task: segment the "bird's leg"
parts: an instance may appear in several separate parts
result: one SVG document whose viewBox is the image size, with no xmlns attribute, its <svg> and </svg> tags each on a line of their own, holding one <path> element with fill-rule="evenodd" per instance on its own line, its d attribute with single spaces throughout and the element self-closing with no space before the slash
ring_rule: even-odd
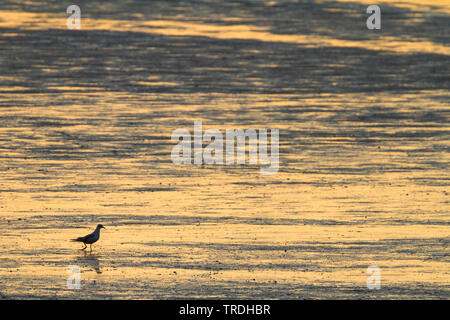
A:
<svg viewBox="0 0 450 320">
<path fill-rule="evenodd" d="M 90 244 L 90 251 L 92 251 L 92 244 Z"/>
<path fill-rule="evenodd" d="M 85 243 L 82 244 L 84 244 L 84 248 L 80 249 L 82 250 L 85 250 L 87 247 Z"/>
</svg>

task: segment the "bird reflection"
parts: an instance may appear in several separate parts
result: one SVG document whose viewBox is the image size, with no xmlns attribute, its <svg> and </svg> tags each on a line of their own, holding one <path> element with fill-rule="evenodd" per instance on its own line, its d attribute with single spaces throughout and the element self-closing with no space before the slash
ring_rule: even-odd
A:
<svg viewBox="0 0 450 320">
<path fill-rule="evenodd" d="M 76 260 L 82 262 L 84 266 L 89 267 L 96 271 L 98 275 L 99 274 L 102 273 L 100 267 L 100 263 L 99 259 L 101 256 L 97 254 L 94 254 L 84 251 L 81 255 L 76 258 Z"/>
</svg>

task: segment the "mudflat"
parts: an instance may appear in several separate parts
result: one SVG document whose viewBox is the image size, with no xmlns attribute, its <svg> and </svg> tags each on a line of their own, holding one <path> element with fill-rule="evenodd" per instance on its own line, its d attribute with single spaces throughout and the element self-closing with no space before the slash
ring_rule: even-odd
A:
<svg viewBox="0 0 450 320">
<path fill-rule="evenodd" d="M 0 299 L 184 299 L 189 298 L 282 299 L 448 299 L 450 291 L 449 174 L 449 7 L 447 1 L 396 1 L 381 3 L 382 30 L 367 30 L 367 1 L 132 1 L 81 1 L 81 30 L 67 30 L 67 4 L 44 1 L 5 0 L 0 5 Z M 181 128 L 191 131 L 199 119 L 205 129 L 279 129 L 279 171 L 275 174 L 262 176 L 259 165 L 176 165 L 171 161 L 172 131 Z M 81 251 L 82 245 L 68 240 L 91 233 L 100 222 L 106 227 L 92 251 Z M 380 267 L 381 286 L 378 291 L 367 288 L 368 266 Z M 81 289 L 67 288 L 68 268 L 74 265 L 80 268 Z"/>
</svg>

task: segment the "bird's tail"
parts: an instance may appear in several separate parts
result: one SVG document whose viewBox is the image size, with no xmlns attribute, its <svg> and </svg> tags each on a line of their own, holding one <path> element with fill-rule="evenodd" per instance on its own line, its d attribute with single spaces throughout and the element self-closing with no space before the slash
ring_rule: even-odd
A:
<svg viewBox="0 0 450 320">
<path fill-rule="evenodd" d="M 72 239 L 69 241 L 76 242 L 80 242 L 81 241 L 80 238 L 75 238 L 77 239 Z"/>
</svg>

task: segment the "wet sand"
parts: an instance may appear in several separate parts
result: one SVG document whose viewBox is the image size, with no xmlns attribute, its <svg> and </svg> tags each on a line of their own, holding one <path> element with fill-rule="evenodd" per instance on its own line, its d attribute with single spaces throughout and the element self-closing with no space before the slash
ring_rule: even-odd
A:
<svg viewBox="0 0 450 320">
<path fill-rule="evenodd" d="M 104 5 L 82 1 L 82 30 L 66 30 L 66 3 L 10 0 L 0 3 L 0 299 L 184 299 L 189 298 L 288 299 L 448 299 L 450 291 L 449 172 L 449 8 L 444 1 L 382 3 L 382 31 L 369 31 L 365 26 L 367 2 L 340 1 L 246 1 L 223 3 L 216 1 L 110 1 Z M 203 120 L 203 129 L 272 128 L 280 129 L 280 166 L 278 174 L 262 176 L 258 165 L 176 165 L 171 162 L 172 132 L 179 127 L 193 131 L 194 120 Z M 106 226 L 92 253 L 79 251 L 82 246 L 68 240 L 91 232 L 99 222 Z M 81 270 L 81 290 L 69 290 L 66 285 L 68 265 L 78 265 Z M 381 268 L 381 290 L 368 290 L 366 269 L 373 264 Z"/>
</svg>

